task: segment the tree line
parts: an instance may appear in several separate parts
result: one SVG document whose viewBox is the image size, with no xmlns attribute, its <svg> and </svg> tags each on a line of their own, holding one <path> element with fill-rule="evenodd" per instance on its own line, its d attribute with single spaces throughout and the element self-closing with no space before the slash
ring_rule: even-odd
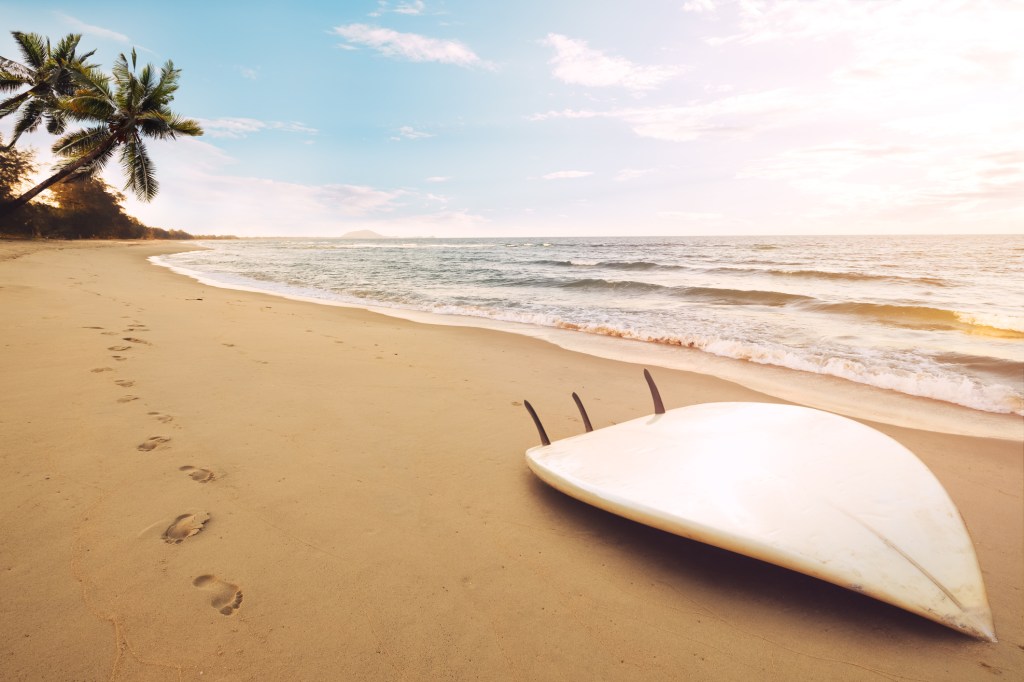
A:
<svg viewBox="0 0 1024 682">
<path fill-rule="evenodd" d="M 56 184 L 50 189 L 47 201 L 33 201 L 20 209 L 0 218 L 0 235 L 19 237 L 69 239 L 193 239 L 193 235 L 180 230 L 169 230 L 147 226 L 125 212 L 121 203 L 125 197 L 96 176 L 86 176 L 73 181 Z M 0 203 L 14 199 L 19 190 L 38 169 L 33 151 L 13 148 L 0 148 Z"/>
<path fill-rule="evenodd" d="M 154 165 L 145 146 L 145 139 L 174 139 L 179 136 L 199 136 L 203 131 L 197 122 L 174 113 L 169 106 L 178 87 L 180 72 L 169 59 L 159 70 L 148 64 L 139 68 L 135 51 L 117 56 L 109 76 L 89 61 L 95 51 L 78 54 L 79 34 L 68 34 L 55 45 L 39 34 L 12 31 L 22 57 L 21 62 L 0 56 L 0 93 L 16 93 L 0 102 L 0 119 L 17 115 L 10 140 L 6 145 L 0 139 L 0 233 L 71 238 L 108 237 L 187 237 L 187 233 L 147 227 L 124 212 L 120 204 L 124 197 L 101 181 L 97 173 L 116 155 L 127 180 L 123 188 L 145 202 L 153 199 L 159 190 Z M 33 152 L 14 148 L 23 134 L 42 128 L 58 137 L 51 150 L 60 159 L 49 177 L 26 190 L 24 186 L 37 169 Z M 49 189 L 48 202 L 32 201 Z M 84 127 L 67 131 L 74 122 Z"/>
</svg>

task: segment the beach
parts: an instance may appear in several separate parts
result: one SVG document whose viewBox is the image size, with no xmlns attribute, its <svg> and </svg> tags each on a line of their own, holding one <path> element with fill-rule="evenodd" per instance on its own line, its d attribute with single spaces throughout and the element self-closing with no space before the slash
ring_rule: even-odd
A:
<svg viewBox="0 0 1024 682">
<path fill-rule="evenodd" d="M 3 542 L 0 548 L 2 679 L 231 680 L 267 679 L 950 680 L 1012 679 L 1024 674 L 1024 446 L 1020 439 L 957 435 L 867 421 L 913 451 L 943 483 L 971 531 L 993 612 L 999 643 L 976 641 L 915 615 L 809 577 L 632 523 L 570 499 L 539 481 L 524 464 L 523 452 L 538 442 L 522 400 L 537 406 L 553 441 L 583 431 L 570 392 L 584 396 L 595 429 L 651 413 L 642 366 L 567 350 L 542 340 L 488 329 L 423 324 L 360 310 L 204 285 L 146 261 L 192 247 L 173 243 L 0 242 L 0 309 L 3 315 L 0 409 Z M 704 402 L 782 400 L 707 374 L 657 368 L 655 375 L 668 408 Z M 1004 432 L 1012 433 L 1020 415 L 998 415 Z"/>
</svg>

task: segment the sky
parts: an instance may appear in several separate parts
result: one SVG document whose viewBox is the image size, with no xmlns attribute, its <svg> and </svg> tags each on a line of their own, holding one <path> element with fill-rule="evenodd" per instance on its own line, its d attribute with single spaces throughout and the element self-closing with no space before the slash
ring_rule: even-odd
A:
<svg viewBox="0 0 1024 682">
<path fill-rule="evenodd" d="M 348 0 L 344 2 L 180 1 L 171 5 L 130 2 L 0 2 L 0 55 L 21 61 L 11 29 L 58 38 L 74 31 L 106 70 L 118 54 L 137 48 L 140 60 L 160 64 L 170 59 L 183 71 L 172 109 L 203 124 L 204 136 L 150 143 L 161 192 L 150 204 L 128 198 L 126 210 L 150 225 L 204 234 L 251 236 L 336 236 L 363 229 L 394 237 L 1023 233 L 1024 217 L 1024 1 L 870 0 L 644 0 L 640 2 L 428 0 Z M 22 138 L 46 163 L 53 139 L 44 132 Z M 116 162 L 103 175 L 116 189 L 125 185 Z M 3 120 L 0 134 L 7 138 L 11 119 Z"/>
</svg>

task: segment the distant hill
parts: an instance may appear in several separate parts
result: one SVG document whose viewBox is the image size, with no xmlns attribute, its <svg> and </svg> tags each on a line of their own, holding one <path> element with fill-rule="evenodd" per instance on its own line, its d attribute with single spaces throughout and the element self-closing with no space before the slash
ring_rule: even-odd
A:
<svg viewBox="0 0 1024 682">
<path fill-rule="evenodd" d="M 343 234 L 340 238 L 347 239 L 385 239 L 390 238 L 369 230 L 360 230 Z"/>
</svg>

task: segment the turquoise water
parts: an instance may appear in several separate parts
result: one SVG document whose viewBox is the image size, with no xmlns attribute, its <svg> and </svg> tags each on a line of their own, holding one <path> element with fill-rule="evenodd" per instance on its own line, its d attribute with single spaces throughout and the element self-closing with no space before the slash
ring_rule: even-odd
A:
<svg viewBox="0 0 1024 682">
<path fill-rule="evenodd" d="M 716 355 L 821 374 L 988 411 L 1024 414 L 1024 236 L 900 237 L 739 237 L 373 240 L 309 239 L 215 241 L 202 244 L 209 249 L 162 257 L 158 262 L 221 283 L 359 306 L 391 308 L 492 319 L 632 339 L 645 343 L 685 346 Z"/>
</svg>

